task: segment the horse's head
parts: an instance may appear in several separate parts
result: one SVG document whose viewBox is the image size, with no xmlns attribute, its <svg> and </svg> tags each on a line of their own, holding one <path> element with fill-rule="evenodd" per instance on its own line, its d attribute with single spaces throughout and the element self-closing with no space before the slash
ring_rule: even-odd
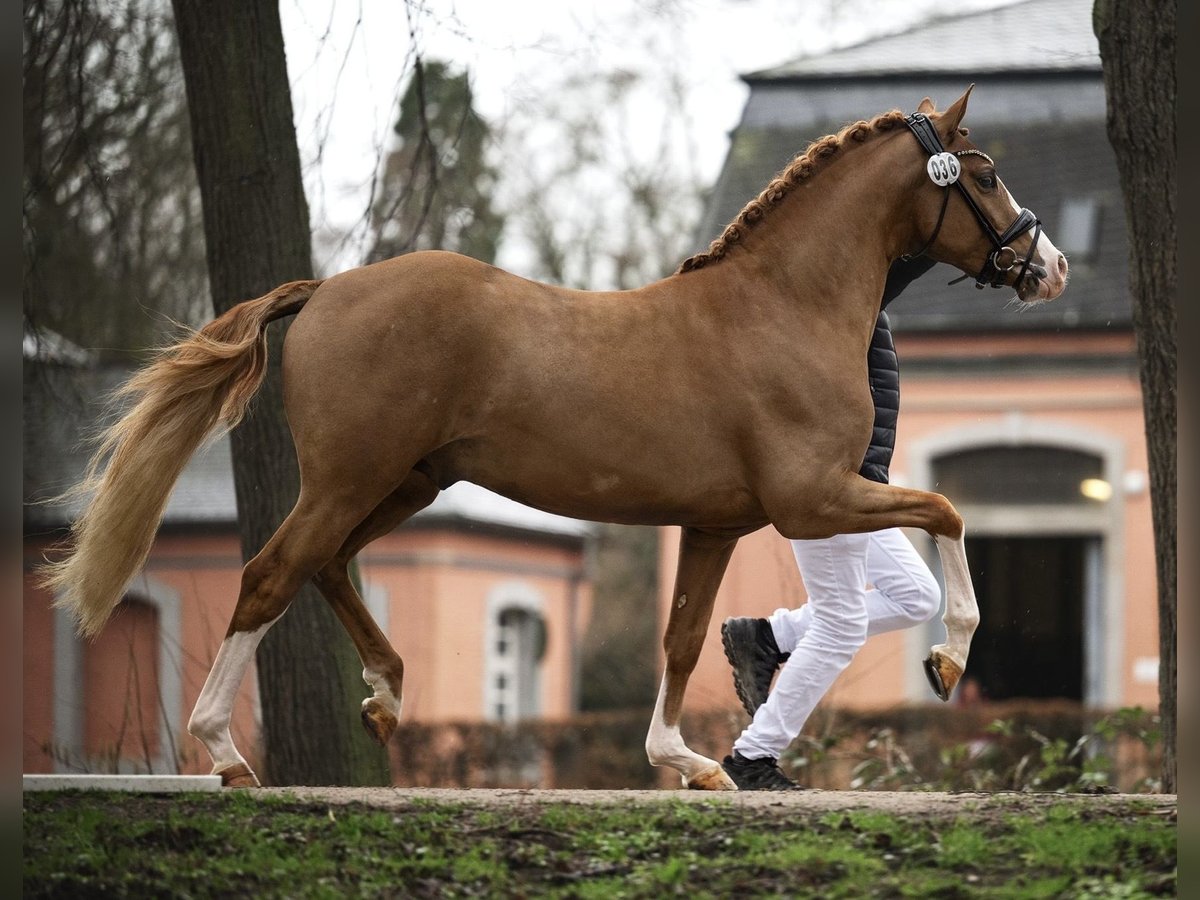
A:
<svg viewBox="0 0 1200 900">
<path fill-rule="evenodd" d="M 1052 244 L 1034 213 L 1019 206 L 998 176 L 993 160 L 970 141 L 962 124 L 973 85 L 945 111 L 938 113 L 929 98 L 924 99 L 916 112 L 905 120 L 927 162 L 916 193 L 917 231 L 923 246 L 909 250 L 910 256 L 925 253 L 942 262 L 952 264 L 976 279 L 976 286 L 1013 286 L 1022 302 L 1042 302 L 1056 299 L 1065 288 L 1068 268 L 1065 256 Z"/>
</svg>

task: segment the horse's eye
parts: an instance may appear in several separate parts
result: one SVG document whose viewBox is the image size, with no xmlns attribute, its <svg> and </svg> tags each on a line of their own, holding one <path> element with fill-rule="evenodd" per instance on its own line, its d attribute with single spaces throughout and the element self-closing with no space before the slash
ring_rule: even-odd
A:
<svg viewBox="0 0 1200 900">
<path fill-rule="evenodd" d="M 988 190 L 993 190 L 996 186 L 996 179 L 994 175 L 990 174 L 985 174 L 978 176 L 977 181 L 981 188 Z"/>
</svg>

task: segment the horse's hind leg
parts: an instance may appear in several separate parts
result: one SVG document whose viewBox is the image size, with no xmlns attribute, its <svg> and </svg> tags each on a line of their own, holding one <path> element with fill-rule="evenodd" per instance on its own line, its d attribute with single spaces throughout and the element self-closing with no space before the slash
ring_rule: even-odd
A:
<svg viewBox="0 0 1200 900">
<path fill-rule="evenodd" d="M 738 538 L 705 533 L 685 527 L 682 531 L 678 566 L 669 619 L 664 639 L 666 658 L 665 670 L 646 743 L 647 756 L 652 765 L 678 769 L 687 787 L 710 790 L 737 790 L 718 762 L 691 751 L 680 735 L 680 721 L 685 688 L 699 656 L 707 631 L 717 591 Z"/>
<path fill-rule="evenodd" d="M 402 661 L 363 603 L 348 574 L 349 563 L 364 547 L 431 503 L 439 492 L 438 486 L 422 473 L 413 471 L 399 487 L 372 511 L 366 519 L 355 528 L 335 556 L 317 572 L 314 581 L 351 637 L 363 665 L 363 677 L 374 694 L 363 701 L 361 714 L 364 727 L 380 745 L 386 745 L 398 724 L 402 697 L 403 665 Z"/>
<path fill-rule="evenodd" d="M 235 696 L 264 633 L 285 611 L 299 587 L 334 555 L 355 523 L 362 519 L 360 508 L 347 500 L 340 504 L 328 494 L 324 500 L 307 503 L 302 498 L 260 553 L 244 566 L 238 601 L 228 630 L 189 721 L 188 731 L 205 745 L 213 761 L 213 773 L 221 775 L 223 784 L 232 787 L 258 786 L 258 780 L 232 741 L 230 724 Z"/>
</svg>

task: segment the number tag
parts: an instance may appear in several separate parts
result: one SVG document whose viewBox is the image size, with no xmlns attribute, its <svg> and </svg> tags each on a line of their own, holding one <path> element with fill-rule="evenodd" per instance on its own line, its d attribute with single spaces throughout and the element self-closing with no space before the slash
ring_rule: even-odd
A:
<svg viewBox="0 0 1200 900">
<path fill-rule="evenodd" d="M 930 157 L 927 162 L 927 172 L 933 183 L 943 187 L 955 183 L 961 174 L 961 165 L 956 157 L 952 153 L 943 152 Z"/>
</svg>

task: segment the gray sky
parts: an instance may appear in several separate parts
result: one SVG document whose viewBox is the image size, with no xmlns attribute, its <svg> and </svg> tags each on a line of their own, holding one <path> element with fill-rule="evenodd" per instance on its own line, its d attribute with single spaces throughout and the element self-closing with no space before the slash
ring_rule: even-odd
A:
<svg viewBox="0 0 1200 900">
<path fill-rule="evenodd" d="M 493 124 L 526 132 L 537 128 L 537 106 L 568 72 L 599 78 L 618 70 L 638 74 L 641 87 L 632 100 L 633 129 L 657 130 L 669 119 L 679 133 L 670 135 L 673 158 L 705 185 L 715 180 L 728 147 L 728 133 L 737 123 L 748 92 L 738 75 L 898 29 L 930 18 L 1003 5 L 1013 0 L 713 0 L 511 0 L 358 0 L 284 0 L 281 7 L 300 143 L 314 229 L 349 229 L 365 210 L 374 168 L 387 146 L 401 90 L 411 69 L 414 45 L 426 57 L 446 60 L 470 72 L 478 110 Z M 338 256 L 317 261 L 334 271 L 357 264 L 362 248 L 352 243 Z M 520 271 L 521 253 L 510 247 L 498 261 Z M 671 80 L 683 86 L 681 102 L 671 100 Z"/>
</svg>

